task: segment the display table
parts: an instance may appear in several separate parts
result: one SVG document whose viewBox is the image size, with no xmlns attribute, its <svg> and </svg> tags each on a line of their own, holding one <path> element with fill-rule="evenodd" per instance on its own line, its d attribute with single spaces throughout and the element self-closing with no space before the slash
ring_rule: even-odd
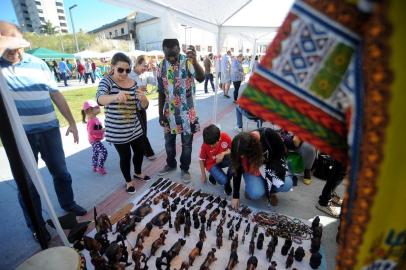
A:
<svg viewBox="0 0 406 270">
<path fill-rule="evenodd" d="M 180 269 L 183 262 L 189 262 L 189 254 L 199 241 L 199 235 L 202 236 L 201 227 L 203 215 L 205 237 L 200 256 L 196 256 L 193 265 L 187 269 L 200 269 L 209 253 L 215 249 L 214 255 L 216 259 L 205 269 L 225 269 L 228 264 L 232 248 L 232 240 L 234 240 L 234 249 L 237 241 L 236 252 L 238 256 L 238 262 L 233 269 L 246 269 L 249 258 L 250 243 L 252 238 L 255 248 L 253 254 L 258 260 L 257 268 L 251 269 L 266 270 L 270 266 L 272 261 L 277 263 L 276 269 L 286 269 L 288 256 L 280 253 L 286 239 L 276 235 L 292 236 L 292 245 L 287 250 L 288 255 L 292 246 L 296 250 L 300 245 L 304 251 L 304 257 L 300 262 L 294 259 L 290 269 L 313 269 L 309 266 L 312 231 L 308 221 L 291 218 L 273 213 L 256 212 L 246 207 L 242 212 L 236 212 L 229 207 L 230 203 L 223 198 L 193 190 L 181 184 L 168 181 L 163 185 L 164 179 L 154 185 L 131 202 L 133 211 L 143 205 L 150 204 L 151 212 L 144 216 L 140 222 L 136 222 L 134 231 L 130 231 L 124 241 L 116 241 L 120 245 L 125 244 L 128 254 L 128 262 L 133 263 L 125 268 L 133 270 L 135 265 L 131 258 L 132 250 L 136 245 L 138 236 L 141 231 L 146 232 L 146 226 L 157 214 L 166 211 L 162 206 L 171 209 L 171 220 L 160 227 L 153 225 L 149 235 L 145 236 L 139 254 L 143 253 L 146 258 L 146 263 L 141 260 L 141 270 L 146 265 L 151 269 L 157 269 L 156 263 L 163 250 L 169 251 L 174 244 L 180 239 L 184 238 L 185 242 L 178 255 L 173 257 L 170 262 L 170 269 Z M 176 215 L 185 209 L 190 209 L 190 236 L 185 236 L 185 224 L 179 225 L 180 231 L 176 232 L 176 223 L 183 218 L 176 219 Z M 154 256 L 150 256 L 152 243 L 159 238 L 164 229 L 168 231 L 166 235 L 165 244 L 157 249 Z M 279 240 L 270 260 L 267 259 L 267 254 L 268 245 L 272 239 L 272 235 Z M 116 224 L 113 224 L 112 231 L 107 233 L 107 237 L 110 243 L 117 240 Z M 219 225 L 223 217 L 222 247 L 218 248 L 217 244 Z M 94 269 L 89 252 L 84 249 L 83 253 L 86 259 L 88 269 Z M 319 269 L 326 269 L 324 254 L 320 251 L 323 257 Z M 262 245 L 257 246 L 258 238 L 263 236 L 264 240 Z M 93 238 L 97 232 L 96 228 L 87 235 Z M 212 218 L 211 229 L 206 225 L 211 216 Z M 254 227 L 258 228 L 257 233 L 253 236 Z M 196 215 L 199 215 L 198 222 L 196 222 Z M 218 214 L 215 220 L 214 217 L 217 210 Z M 230 236 L 231 230 L 235 233 Z M 161 269 L 167 269 L 163 265 Z M 161 195 L 166 191 L 166 195 Z M 174 202 L 178 201 L 177 206 Z"/>
</svg>

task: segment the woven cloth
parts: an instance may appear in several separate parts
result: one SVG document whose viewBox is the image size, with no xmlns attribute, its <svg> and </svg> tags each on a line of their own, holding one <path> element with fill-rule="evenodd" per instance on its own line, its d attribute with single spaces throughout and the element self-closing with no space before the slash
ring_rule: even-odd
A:
<svg viewBox="0 0 406 270">
<path fill-rule="evenodd" d="M 269 46 L 266 54 L 262 59 L 251 77 L 248 85 L 238 102 L 241 107 L 253 114 L 292 132 L 304 141 L 311 143 L 320 150 L 329 154 L 338 160 L 346 162 L 348 155 L 348 145 L 353 143 L 353 132 L 349 129 L 360 116 L 356 114 L 357 98 L 359 94 L 354 91 L 361 91 L 358 60 L 359 56 L 359 37 L 347 28 L 328 18 L 302 1 L 297 1 L 292 7 L 274 40 Z"/>
</svg>

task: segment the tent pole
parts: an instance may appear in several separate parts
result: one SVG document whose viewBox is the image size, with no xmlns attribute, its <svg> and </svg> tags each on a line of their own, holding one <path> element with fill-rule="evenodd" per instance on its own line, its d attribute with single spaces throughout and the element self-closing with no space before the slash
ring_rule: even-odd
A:
<svg viewBox="0 0 406 270">
<path fill-rule="evenodd" d="M 212 122 L 215 124 L 217 124 L 217 101 L 218 97 L 217 95 L 218 91 L 219 83 L 220 78 L 218 78 L 218 75 L 221 69 L 221 60 L 218 66 L 220 70 L 217 70 L 217 66 L 215 63 L 216 71 L 215 90 L 214 100 L 213 107 L 213 111 Z M 221 26 L 219 26 L 218 29 L 216 41 L 217 53 L 217 57 L 220 57 L 221 53 L 221 43 L 222 45 L 221 36 Z"/>
<path fill-rule="evenodd" d="M 37 163 L 36 162 L 31 148 L 24 130 L 14 102 L 8 92 L 8 86 L 0 69 L 0 91 L 3 99 L 5 110 L 7 112 L 10 122 L 15 140 L 17 143 L 18 152 L 28 176 L 32 181 L 41 197 L 45 202 L 48 208 L 50 216 L 55 226 L 56 230 L 64 245 L 70 247 L 68 240 L 60 224 L 59 220 L 53 207 L 44 184 L 42 177 L 39 172 Z"/>
</svg>

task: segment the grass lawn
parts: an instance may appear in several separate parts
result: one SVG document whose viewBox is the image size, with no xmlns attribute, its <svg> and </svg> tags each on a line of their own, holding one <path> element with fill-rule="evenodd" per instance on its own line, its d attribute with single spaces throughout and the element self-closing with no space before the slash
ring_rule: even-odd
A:
<svg viewBox="0 0 406 270">
<path fill-rule="evenodd" d="M 90 87 L 73 90 L 62 92 L 70 108 L 76 122 L 82 122 L 82 117 L 81 112 L 84 101 L 91 99 L 95 100 L 95 96 L 97 87 L 96 86 Z M 56 114 L 62 128 L 68 124 L 64 117 L 62 116 L 57 108 L 55 108 Z M 148 99 L 151 100 L 158 98 L 158 93 L 155 91 L 149 91 L 152 93 L 147 95 Z M 103 109 L 102 112 L 103 114 Z"/>
</svg>

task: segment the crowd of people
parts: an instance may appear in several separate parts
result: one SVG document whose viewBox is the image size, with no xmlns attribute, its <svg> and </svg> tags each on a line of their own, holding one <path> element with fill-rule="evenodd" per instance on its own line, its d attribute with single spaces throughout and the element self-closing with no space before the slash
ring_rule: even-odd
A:
<svg viewBox="0 0 406 270">
<path fill-rule="evenodd" d="M 127 193 L 136 193 L 134 182 L 151 180 L 142 170 L 144 156 L 153 161 L 155 154 L 148 139 L 146 110 L 149 104 L 146 94 L 146 85 L 151 79 L 158 87 L 159 124 L 163 129 L 167 164 L 157 173 L 161 176 L 177 169 L 176 150 L 176 136 L 181 136 L 180 172 L 181 178 L 186 184 L 191 181 L 190 167 L 192 158 L 193 136 L 201 129 L 195 102 L 196 82 L 204 82 L 204 91 L 208 93 L 208 81 L 215 92 L 214 74 L 221 79 L 221 88 L 225 98 L 230 98 L 229 93 L 231 81 L 234 87 L 233 99 L 236 103 L 244 87 L 243 55 L 233 56 L 230 50 L 223 56 L 215 59 L 211 53 L 203 60 L 203 67 L 198 61 L 194 47 L 190 46 L 185 54 L 180 54 L 180 46 L 177 39 L 164 39 L 162 45 L 165 57 L 154 70 L 154 79 L 142 76 L 149 68 L 145 56 L 139 56 L 133 63 L 125 53 L 117 53 L 112 57 L 109 72 L 100 79 L 94 100 L 85 100 L 83 106 L 83 122 L 87 123 L 88 139 L 92 149 L 91 169 L 101 175 L 107 174 L 104 164 L 108 155 L 103 139 L 112 144 L 119 155 L 119 165 Z M 0 66 L 15 100 L 26 133 L 36 159 L 39 152 L 52 176 L 59 203 L 64 210 L 83 216 L 87 211 L 76 204 L 71 186 L 72 180 L 66 166 L 59 127 L 52 101 L 69 123 L 68 132 L 73 134 L 74 141 L 78 143 L 78 131 L 68 104 L 58 89 L 54 79 L 57 73 L 64 82 L 76 70 L 79 78 L 83 78 L 87 84 L 89 76 L 94 84 L 95 64 L 89 59 L 83 64 L 78 60 L 75 67 L 63 59 L 49 68 L 44 61 L 23 52 L 23 48 L 14 43 L 23 36 L 14 24 L 0 22 L 2 56 Z M 287 152 L 292 151 L 298 153 L 303 160 L 305 169 L 303 180 L 304 184 L 311 184 L 311 171 L 317 152 L 313 146 L 286 131 L 272 128 L 259 128 L 249 132 L 242 131 L 241 115 L 250 116 L 236 104 L 237 124 L 237 134 L 233 137 L 212 124 L 203 129 L 203 141 L 199 155 L 201 181 L 223 186 L 225 194 L 232 197 L 232 207 L 239 208 L 241 179 L 245 180 L 245 197 L 250 200 L 268 199 L 271 205 L 278 205 L 277 193 L 291 191 L 298 177 L 292 173 L 286 160 Z M 346 167 L 335 160 L 316 207 L 334 217 L 340 215 L 331 204 L 339 205 L 343 203 L 334 191 L 345 175 Z M 40 198 L 33 184 L 29 183 L 38 216 L 42 216 Z M 104 124 L 96 117 L 104 106 L 105 114 Z M 26 214 L 24 205 L 21 201 L 28 227 L 32 229 L 31 221 Z M 45 221 L 42 228 L 46 232 Z M 33 94 L 37 95 L 33 101 Z"/>
</svg>

